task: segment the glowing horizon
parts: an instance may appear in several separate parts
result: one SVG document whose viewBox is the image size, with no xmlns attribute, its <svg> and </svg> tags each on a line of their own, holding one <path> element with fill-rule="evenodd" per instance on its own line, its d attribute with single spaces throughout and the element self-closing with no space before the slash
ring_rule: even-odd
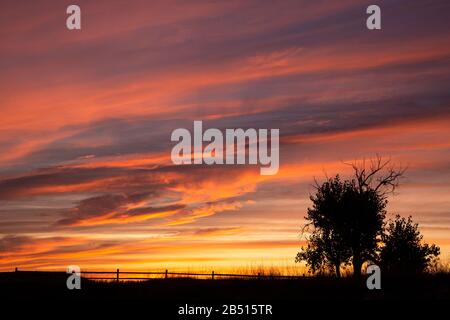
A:
<svg viewBox="0 0 450 320">
<path fill-rule="evenodd" d="M 369 1 L 334 1 L 326 6 L 305 1 L 285 1 L 277 5 L 259 1 L 194 2 L 184 3 L 161 1 L 81 1 L 84 25 L 80 33 L 66 30 L 63 23 L 66 3 L 43 1 L 25 6 L 9 0 L 2 4 L 1 34 L 0 157 L 0 272 L 21 269 L 62 269 L 73 263 L 87 269 L 207 269 L 226 270 L 257 266 L 295 268 L 294 258 L 304 239 L 299 238 L 314 180 L 337 174 L 347 177 L 350 169 L 343 163 L 379 155 L 409 167 L 397 193 L 389 198 L 388 217 L 413 215 L 426 241 L 441 246 L 441 262 L 450 263 L 450 97 L 447 90 L 450 79 L 450 36 L 446 14 L 450 8 L 444 0 L 426 4 L 411 0 L 406 8 L 400 3 L 379 1 L 386 11 L 381 32 L 367 32 L 361 16 Z M 205 128 L 280 128 L 280 168 L 275 176 L 260 176 L 258 167 L 246 165 L 226 166 L 174 166 L 170 160 L 170 133 L 177 128 L 192 127 L 193 120 L 202 120 Z"/>
</svg>

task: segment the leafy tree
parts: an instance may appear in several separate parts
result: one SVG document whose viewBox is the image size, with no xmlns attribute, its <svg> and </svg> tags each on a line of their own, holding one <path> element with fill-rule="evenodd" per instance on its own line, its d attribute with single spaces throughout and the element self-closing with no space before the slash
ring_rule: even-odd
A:
<svg viewBox="0 0 450 320">
<path fill-rule="evenodd" d="M 367 166 L 365 161 L 358 163 L 350 164 L 354 172 L 352 179 L 342 181 L 338 174 L 335 178 L 330 178 L 321 185 L 316 182 L 316 194 L 310 197 L 312 204 L 307 213 L 307 228 L 312 228 L 312 236 L 308 239 L 308 246 L 300 251 L 296 258 L 297 262 L 304 260 L 313 271 L 317 270 L 319 266 L 334 266 L 337 275 L 339 276 L 339 266 L 348 262 L 350 257 L 352 262 L 355 277 L 360 277 L 362 264 L 366 261 L 375 261 L 378 245 L 383 233 L 383 223 L 386 213 L 385 208 L 387 204 L 387 195 L 398 186 L 398 180 L 404 174 L 404 169 L 396 169 L 390 165 L 390 160 L 384 161 L 378 157 Z M 317 259 L 322 259 L 320 263 Z"/>
<path fill-rule="evenodd" d="M 311 236 L 307 240 L 307 247 L 302 247 L 296 258 L 297 263 L 304 260 L 311 269 L 314 274 L 317 270 L 322 271 L 326 268 L 335 271 L 337 277 L 340 277 L 340 268 L 342 264 L 348 263 L 351 255 L 348 245 L 343 240 L 336 227 L 336 216 L 339 216 L 342 209 L 342 200 L 346 191 L 349 187 L 348 182 L 341 181 L 339 176 L 336 177 L 325 182 L 321 185 L 316 184 L 316 195 L 309 197 L 313 203 L 313 207 L 308 209 L 307 217 L 304 218 L 309 222 L 306 226 L 307 232 L 312 228 Z"/>
<path fill-rule="evenodd" d="M 342 210 L 340 215 L 335 218 L 335 228 L 342 238 L 345 243 L 350 249 L 354 273 L 355 277 L 360 277 L 362 264 L 366 261 L 375 261 L 377 249 L 383 230 L 383 223 L 386 213 L 385 209 L 387 201 L 374 190 L 370 188 L 360 191 L 352 180 L 351 185 L 344 195 L 342 201 Z"/>
<path fill-rule="evenodd" d="M 387 198 L 389 194 L 393 193 L 398 186 L 400 178 L 402 177 L 406 169 L 392 165 L 390 159 L 384 160 L 378 155 L 376 158 L 368 163 L 364 160 L 350 164 L 353 170 L 353 175 L 352 182 L 354 195 L 350 194 L 350 198 L 344 203 L 348 206 L 346 210 L 348 216 L 346 221 L 350 221 L 350 226 L 344 226 L 344 237 L 352 249 L 352 261 L 355 277 L 360 277 L 362 264 L 366 261 L 376 261 L 378 244 L 383 233 L 383 222 L 386 213 L 385 209 L 388 203 Z"/>
<path fill-rule="evenodd" d="M 390 220 L 387 224 L 386 231 L 383 237 L 383 241 L 384 245 L 381 249 L 380 256 L 382 269 L 388 273 L 403 273 L 401 274 L 421 273 L 425 271 L 437 258 L 440 253 L 440 248 L 434 245 L 429 245 L 422 242 L 423 237 L 418 230 L 418 223 L 413 223 L 411 215 L 406 219 L 397 215 L 394 220 Z"/>
<path fill-rule="evenodd" d="M 320 272 L 321 273 L 327 269 L 335 273 L 338 278 L 342 275 L 340 269 L 342 265 L 348 264 L 350 257 L 350 252 L 339 237 L 333 232 L 329 230 L 327 231 L 321 231 L 317 228 L 308 239 L 307 247 L 302 247 L 296 258 L 296 262 L 306 261 L 307 266 L 311 269 L 312 273 Z"/>
</svg>

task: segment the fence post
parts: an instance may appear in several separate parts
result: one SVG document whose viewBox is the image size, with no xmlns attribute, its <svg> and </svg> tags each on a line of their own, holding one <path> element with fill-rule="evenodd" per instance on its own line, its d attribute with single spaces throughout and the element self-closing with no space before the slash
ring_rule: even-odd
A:
<svg viewBox="0 0 450 320">
<path fill-rule="evenodd" d="M 214 280 L 214 275 L 215 275 L 214 271 L 212 271 L 212 280 Z"/>
<path fill-rule="evenodd" d="M 258 273 L 258 279 L 260 279 L 261 273 Z"/>
<path fill-rule="evenodd" d="M 118 267 L 116 274 L 116 281 L 119 282 L 119 269 Z"/>
<path fill-rule="evenodd" d="M 15 267 L 15 272 L 18 272 L 18 267 Z"/>
<path fill-rule="evenodd" d="M 168 271 L 166 268 L 165 273 L 165 279 L 169 278 L 168 277 Z"/>
</svg>

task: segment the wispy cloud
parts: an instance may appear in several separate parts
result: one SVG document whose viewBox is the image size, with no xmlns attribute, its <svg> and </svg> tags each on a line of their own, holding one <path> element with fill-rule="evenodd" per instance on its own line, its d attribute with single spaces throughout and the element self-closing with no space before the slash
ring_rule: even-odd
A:
<svg viewBox="0 0 450 320">
<path fill-rule="evenodd" d="M 409 166 L 408 175 L 400 194 L 391 199 L 391 209 L 425 222 L 425 235 L 445 245 L 450 241 L 444 231 L 450 222 L 439 217 L 448 215 L 450 116 L 450 54 L 447 1 L 409 1 L 407 11 L 401 1 L 379 1 L 383 9 L 383 30 L 369 33 L 363 24 L 366 2 L 352 0 L 321 3 L 306 1 L 234 1 L 185 3 L 177 1 L 79 1 L 84 16 L 82 33 L 71 33 L 64 28 L 65 4 L 46 1 L 27 3 L 5 0 L 0 13 L 0 83 L 2 90 L 0 97 L 0 270 L 19 265 L 40 268 L 63 266 L 68 260 L 96 266 L 155 266 L 160 262 L 174 266 L 184 263 L 240 263 L 249 259 L 292 259 L 299 244 L 297 228 L 303 221 L 312 179 L 326 174 L 349 173 L 343 162 L 380 153 Z M 280 171 L 275 177 L 261 177 L 257 168 L 250 166 L 172 166 L 170 132 L 176 128 L 191 128 L 193 120 L 203 120 L 206 128 L 280 128 Z"/>
</svg>

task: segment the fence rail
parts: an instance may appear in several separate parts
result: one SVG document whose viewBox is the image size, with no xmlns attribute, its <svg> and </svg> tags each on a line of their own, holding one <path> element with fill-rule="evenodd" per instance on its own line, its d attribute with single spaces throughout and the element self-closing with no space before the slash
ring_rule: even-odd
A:
<svg viewBox="0 0 450 320">
<path fill-rule="evenodd" d="M 118 269 L 115 271 L 79 271 L 82 277 L 92 280 L 110 280 L 114 281 L 129 280 L 146 280 L 155 279 L 155 276 L 160 276 L 165 279 L 172 278 L 194 277 L 204 279 L 230 278 L 251 279 L 295 279 L 302 278 L 306 275 L 299 276 L 279 275 L 252 274 L 217 273 L 213 271 L 210 273 L 170 272 L 166 269 L 164 272 L 154 271 L 121 271 Z M 63 273 L 63 271 L 20 270 L 16 267 L 14 272 L 27 273 L 40 273 L 42 274 Z M 102 275 L 111 275 L 104 277 Z M 145 275 L 148 277 L 143 277 Z"/>
</svg>

